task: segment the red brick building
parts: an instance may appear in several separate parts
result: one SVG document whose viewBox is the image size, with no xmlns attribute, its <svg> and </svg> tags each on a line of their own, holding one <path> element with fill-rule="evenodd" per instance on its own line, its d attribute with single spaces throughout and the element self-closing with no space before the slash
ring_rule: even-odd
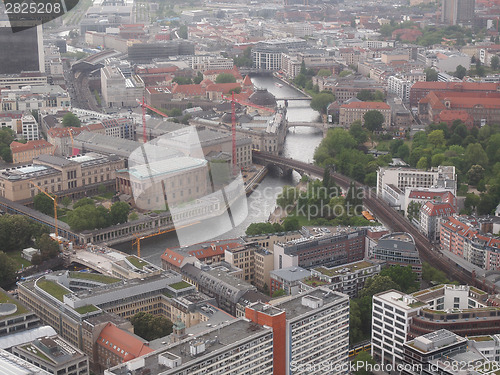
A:
<svg viewBox="0 0 500 375">
<path fill-rule="evenodd" d="M 500 83 L 467 82 L 417 82 L 410 88 L 410 107 L 417 107 L 420 100 L 432 91 L 461 92 L 480 92 L 485 93 L 496 92 L 500 92 Z"/>
</svg>

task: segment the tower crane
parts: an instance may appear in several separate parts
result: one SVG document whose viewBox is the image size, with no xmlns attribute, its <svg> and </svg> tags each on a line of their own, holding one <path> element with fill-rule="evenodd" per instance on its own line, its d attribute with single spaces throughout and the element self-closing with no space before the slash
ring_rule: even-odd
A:
<svg viewBox="0 0 500 375">
<path fill-rule="evenodd" d="M 253 103 L 246 102 L 235 99 L 233 90 L 231 98 L 221 96 L 225 99 L 231 101 L 232 118 L 232 149 L 233 171 L 233 175 L 236 175 L 237 167 L 237 163 L 236 140 L 236 121 L 235 106 L 235 102 L 246 106 L 250 106 L 256 108 L 271 112 L 274 112 L 274 109 L 269 108 L 253 104 Z"/>
<path fill-rule="evenodd" d="M 164 113 L 149 105 L 145 103 L 145 99 L 143 95 L 142 102 L 138 99 L 136 99 L 137 103 L 141 106 L 142 110 L 143 133 L 143 143 L 147 143 L 146 126 L 146 108 L 164 117 L 169 117 Z"/>
<path fill-rule="evenodd" d="M 59 243 L 58 227 L 57 210 L 57 196 L 52 196 L 32 181 L 30 180 L 29 182 L 41 192 L 51 199 L 54 203 L 54 213 L 55 231 L 56 239 Z"/>
</svg>

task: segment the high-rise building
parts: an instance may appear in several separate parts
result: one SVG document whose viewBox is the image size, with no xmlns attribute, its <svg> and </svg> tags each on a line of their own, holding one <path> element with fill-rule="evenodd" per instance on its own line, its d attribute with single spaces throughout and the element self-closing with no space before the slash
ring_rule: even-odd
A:
<svg viewBox="0 0 500 375">
<path fill-rule="evenodd" d="M 442 0 L 442 4 L 441 21 L 450 24 L 455 25 L 460 23 L 471 22 L 474 18 L 475 4 L 475 0 Z"/>
<path fill-rule="evenodd" d="M 8 21 L 0 20 L 0 51 L 4 51 L 0 55 L 0 74 L 18 74 L 24 71 L 35 71 L 44 72 L 45 68 L 43 42 L 42 26 L 31 27 L 15 33 L 12 30 Z"/>
</svg>

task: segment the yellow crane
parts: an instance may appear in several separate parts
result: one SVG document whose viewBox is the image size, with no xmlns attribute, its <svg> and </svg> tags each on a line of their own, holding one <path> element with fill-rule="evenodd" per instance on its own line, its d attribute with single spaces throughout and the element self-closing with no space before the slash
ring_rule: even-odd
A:
<svg viewBox="0 0 500 375">
<path fill-rule="evenodd" d="M 199 223 L 199 221 L 190 224 L 184 225 L 177 228 L 172 228 L 164 230 L 160 230 L 160 228 L 158 231 L 148 235 L 139 236 L 135 234 L 132 235 L 136 238 L 135 239 L 132 243 L 132 250 L 134 246 L 137 246 L 137 255 L 140 259 L 141 255 L 140 250 L 140 240 L 152 237 L 174 231 L 177 229 L 180 229 L 189 226 L 194 225 Z"/>
<path fill-rule="evenodd" d="M 32 181 L 28 181 L 34 186 L 41 192 L 53 200 L 54 204 L 54 211 L 55 231 L 56 239 L 59 243 L 58 227 L 57 214 L 57 198 L 56 196 L 52 196 Z"/>
</svg>

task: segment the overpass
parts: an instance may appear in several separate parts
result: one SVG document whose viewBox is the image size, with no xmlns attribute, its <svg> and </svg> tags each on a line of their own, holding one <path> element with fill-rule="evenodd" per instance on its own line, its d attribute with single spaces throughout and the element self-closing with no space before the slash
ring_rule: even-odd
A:
<svg viewBox="0 0 500 375">
<path fill-rule="evenodd" d="M 393 231 L 410 233 L 413 237 L 420 256 L 421 260 L 425 261 L 437 268 L 444 271 L 451 279 L 457 280 L 462 283 L 482 288 L 487 287 L 498 293 L 499 288 L 489 281 L 483 278 L 478 278 L 474 272 L 468 272 L 456 262 L 444 256 L 440 251 L 435 249 L 428 239 L 414 225 L 409 222 L 407 218 L 398 213 L 383 200 L 374 193 L 370 187 L 361 184 L 339 173 L 329 172 L 332 179 L 342 188 L 347 189 L 352 183 L 364 192 L 363 205 L 382 221 L 390 226 Z M 253 151 L 253 158 L 254 162 L 266 166 L 276 166 L 280 168 L 284 171 L 289 171 L 294 170 L 300 173 L 304 173 L 322 178 L 324 174 L 324 168 L 311 164 L 259 151 Z"/>
</svg>

